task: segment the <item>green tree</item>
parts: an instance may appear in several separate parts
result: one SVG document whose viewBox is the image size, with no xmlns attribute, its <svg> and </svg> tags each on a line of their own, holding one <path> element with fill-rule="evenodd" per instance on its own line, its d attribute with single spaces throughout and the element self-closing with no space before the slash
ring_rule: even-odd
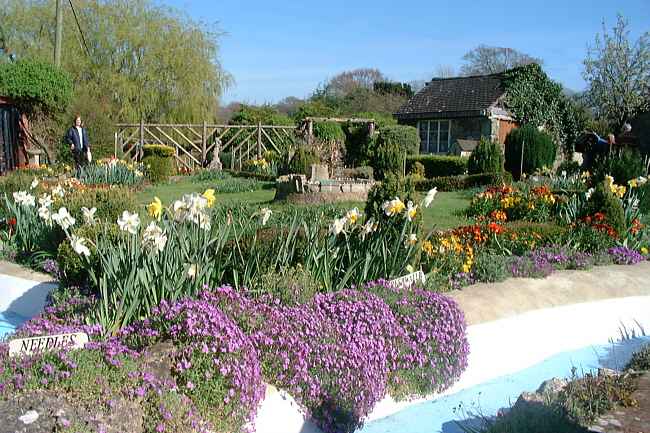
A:
<svg viewBox="0 0 650 433">
<path fill-rule="evenodd" d="M 627 121 L 631 120 L 637 113 L 650 108 L 650 101 L 648 97 L 650 90 L 650 32 L 643 33 L 633 44 L 630 40 L 629 23 L 623 16 L 618 14 L 617 23 L 609 34 L 603 22 L 603 35 L 596 35 L 594 46 L 589 47 L 587 57 L 584 61 L 584 69 L 583 76 L 589 86 L 586 96 L 599 117 L 607 118 L 615 127 L 620 127 Z"/>
<path fill-rule="evenodd" d="M 78 0 L 74 2 L 88 50 L 84 49 L 73 14 L 67 6 L 64 12 L 63 67 L 72 77 L 75 84 L 75 96 L 68 111 L 69 122 L 76 112 L 86 119 L 96 151 L 99 144 L 112 149 L 112 124 L 119 122 L 154 121 L 197 122 L 216 118 L 220 95 L 231 80 L 219 63 L 219 30 L 214 26 L 196 22 L 179 10 L 161 6 L 152 0 Z M 3 40 L 19 58 L 31 58 L 51 62 L 54 44 L 53 16 L 56 0 L 2 0 L 2 13 Z"/>
</svg>

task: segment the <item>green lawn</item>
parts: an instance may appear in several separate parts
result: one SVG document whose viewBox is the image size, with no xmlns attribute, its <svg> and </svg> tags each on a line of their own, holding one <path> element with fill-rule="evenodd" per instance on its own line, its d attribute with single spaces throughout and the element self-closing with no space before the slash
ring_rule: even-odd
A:
<svg viewBox="0 0 650 433">
<path fill-rule="evenodd" d="M 428 209 L 424 209 L 424 215 L 423 222 L 425 230 L 443 230 L 467 224 L 469 220 L 461 214 L 469 203 L 471 196 L 468 192 L 458 191 L 460 192 L 441 192 L 437 194 L 435 200 Z M 159 197 L 164 205 L 168 205 L 173 201 L 180 198 L 184 194 L 195 192 L 200 193 L 213 186 L 218 181 L 194 182 L 188 177 L 175 182 L 148 187 L 137 194 L 138 202 L 143 206 L 151 202 L 155 196 Z M 275 210 L 281 209 L 285 204 L 272 202 L 275 194 L 275 189 L 264 189 L 237 193 L 217 193 L 217 202 L 224 204 L 247 204 L 263 206 L 267 206 Z M 364 206 L 363 202 L 339 204 L 343 207 L 357 207 L 362 210 Z"/>
</svg>

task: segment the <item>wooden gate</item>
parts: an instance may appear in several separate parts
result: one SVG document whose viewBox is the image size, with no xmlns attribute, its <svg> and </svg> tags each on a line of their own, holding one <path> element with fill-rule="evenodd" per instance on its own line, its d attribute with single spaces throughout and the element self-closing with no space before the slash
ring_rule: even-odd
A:
<svg viewBox="0 0 650 433">
<path fill-rule="evenodd" d="M 247 160 L 261 158 L 264 152 L 269 150 L 278 151 L 295 140 L 297 128 L 293 126 L 255 125 L 220 125 L 204 123 L 200 124 L 162 124 L 142 122 L 138 124 L 118 124 L 115 136 L 115 156 L 136 160 L 141 160 L 143 146 L 149 144 L 163 144 L 175 148 L 175 158 L 177 166 L 192 169 L 206 166 L 217 146 L 220 153 L 230 153 L 230 161 L 222 161 L 232 169 L 240 169 Z"/>
</svg>

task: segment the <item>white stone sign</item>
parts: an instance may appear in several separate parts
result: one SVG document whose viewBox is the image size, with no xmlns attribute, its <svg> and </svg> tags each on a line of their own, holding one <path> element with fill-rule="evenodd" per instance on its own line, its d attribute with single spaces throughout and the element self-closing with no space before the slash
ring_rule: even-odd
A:
<svg viewBox="0 0 650 433">
<path fill-rule="evenodd" d="M 424 284 L 426 283 L 426 277 L 424 273 L 420 270 L 415 272 L 396 279 L 391 280 L 387 283 L 391 286 L 396 287 L 409 287 L 413 285 L 418 282 Z"/>
<path fill-rule="evenodd" d="M 36 352 L 52 350 L 64 348 L 77 349 L 83 348 L 89 340 L 87 333 L 72 333 L 66 334 L 50 335 L 11 340 L 9 343 L 9 356 L 24 355 L 29 355 Z"/>
</svg>

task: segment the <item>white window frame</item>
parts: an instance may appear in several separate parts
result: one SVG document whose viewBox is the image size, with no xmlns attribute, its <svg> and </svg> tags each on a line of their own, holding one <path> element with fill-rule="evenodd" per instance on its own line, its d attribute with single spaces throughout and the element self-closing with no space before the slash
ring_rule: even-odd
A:
<svg viewBox="0 0 650 433">
<path fill-rule="evenodd" d="M 451 124 L 451 120 L 447 119 L 441 120 L 423 120 L 418 122 L 418 134 L 423 123 L 426 125 L 426 144 L 424 147 L 426 154 L 441 154 L 440 148 L 441 140 L 440 141 L 441 125 L 442 122 L 447 122 L 447 150 L 445 154 L 450 152 Z M 431 143 L 432 133 L 434 133 L 436 139 L 435 143 Z M 438 128 L 434 131 L 432 131 L 432 123 L 436 124 L 433 129 Z"/>
</svg>

